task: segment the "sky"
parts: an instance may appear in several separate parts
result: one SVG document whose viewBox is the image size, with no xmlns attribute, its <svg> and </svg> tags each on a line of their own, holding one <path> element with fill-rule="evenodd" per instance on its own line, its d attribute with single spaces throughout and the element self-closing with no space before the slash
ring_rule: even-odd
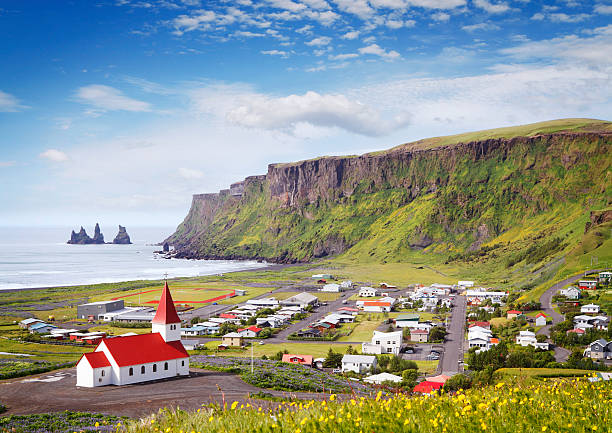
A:
<svg viewBox="0 0 612 433">
<path fill-rule="evenodd" d="M 3 0 L 0 8 L 0 226 L 86 226 L 91 232 L 93 225 L 176 226 L 188 212 L 192 194 L 218 191 L 250 175 L 265 174 L 269 163 L 297 161 L 323 155 L 360 154 L 427 137 L 569 117 L 582 117 L 612 120 L 612 1 L 550 0 L 546 1 L 512 0 L 130 0 L 89 1 Z"/>
</svg>

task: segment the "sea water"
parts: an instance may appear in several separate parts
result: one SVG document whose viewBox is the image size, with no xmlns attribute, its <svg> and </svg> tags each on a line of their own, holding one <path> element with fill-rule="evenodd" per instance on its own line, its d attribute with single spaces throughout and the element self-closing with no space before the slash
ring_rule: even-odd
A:
<svg viewBox="0 0 612 433">
<path fill-rule="evenodd" d="M 175 230 L 170 227 L 145 228 L 127 227 L 133 245 L 102 244 L 98 245 L 73 245 L 67 244 L 72 228 L 44 228 L 0 227 L 0 290 L 26 288 L 63 286 L 149 279 L 162 279 L 167 274 L 168 278 L 210 275 L 264 267 L 267 264 L 253 261 L 166 259 L 155 254 L 161 247 L 155 244 L 160 242 Z M 106 241 L 111 243 L 119 228 L 101 226 Z M 86 227 L 88 235 L 93 236 L 93 227 Z M 78 232 L 79 227 L 73 227 Z"/>
</svg>

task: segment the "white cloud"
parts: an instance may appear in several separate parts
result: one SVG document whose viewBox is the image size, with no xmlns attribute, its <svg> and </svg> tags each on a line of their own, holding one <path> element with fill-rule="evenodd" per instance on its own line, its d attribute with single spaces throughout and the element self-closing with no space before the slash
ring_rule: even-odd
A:
<svg viewBox="0 0 612 433">
<path fill-rule="evenodd" d="M 350 31 L 341 36 L 343 40 L 344 39 L 349 40 L 353 40 L 359 37 L 360 33 L 361 32 L 356 30 L 354 31 Z"/>
<path fill-rule="evenodd" d="M 453 9 L 462 6 L 466 6 L 466 0 L 406 0 L 410 5 L 424 8 L 429 9 Z"/>
<path fill-rule="evenodd" d="M 385 22 L 386 26 L 391 29 L 398 29 L 404 27 L 413 27 L 417 24 L 415 20 L 404 20 L 390 19 Z"/>
<path fill-rule="evenodd" d="M 59 150 L 55 149 L 49 149 L 40 154 L 39 157 L 50 160 L 50 161 L 55 162 L 64 162 L 69 160 L 67 159 L 69 159 L 67 154 Z"/>
<path fill-rule="evenodd" d="M 265 55 L 276 56 L 280 56 L 284 58 L 288 57 L 288 53 L 286 51 L 278 50 L 267 50 L 265 51 L 260 51 L 261 53 Z"/>
<path fill-rule="evenodd" d="M 291 0 L 265 0 L 273 6 L 278 8 L 287 10 L 293 12 L 299 12 L 307 8 L 304 4 L 295 2 Z"/>
<path fill-rule="evenodd" d="M 334 0 L 334 1 L 340 10 L 357 16 L 362 19 L 367 19 L 375 15 L 375 11 L 369 4 L 367 0 Z"/>
<path fill-rule="evenodd" d="M 347 53 L 345 54 L 341 54 L 330 56 L 329 57 L 330 60 L 345 60 L 359 57 L 360 56 L 356 53 Z"/>
<path fill-rule="evenodd" d="M 182 178 L 189 179 L 200 179 L 204 177 L 204 173 L 202 171 L 194 169 L 184 168 L 182 167 L 178 169 L 178 173 Z"/>
<path fill-rule="evenodd" d="M 11 167 L 16 165 L 16 161 L 0 161 L 0 168 L 2 168 Z"/>
<path fill-rule="evenodd" d="M 448 13 L 442 12 L 437 12 L 431 15 L 431 17 L 436 21 L 442 22 L 446 22 L 450 20 L 450 16 Z"/>
<path fill-rule="evenodd" d="M 11 94 L 4 92 L 0 90 L 0 112 L 17 112 L 26 107 L 20 104 L 19 100 Z"/>
<path fill-rule="evenodd" d="M 574 23 L 583 21 L 591 17 L 591 15 L 583 13 L 571 15 L 564 13 L 556 13 L 544 11 L 534 14 L 531 18 L 532 20 L 539 21 L 548 20 L 552 22 L 561 23 Z"/>
<path fill-rule="evenodd" d="M 122 111 L 143 112 L 152 111 L 149 103 L 130 98 L 122 94 L 122 92 L 112 87 L 104 85 L 93 84 L 79 88 L 76 94 L 77 99 L 81 102 L 89 105 L 99 110 L 106 111 Z"/>
<path fill-rule="evenodd" d="M 312 34 L 313 25 L 306 25 L 294 31 L 298 32 L 296 33 L 305 34 Z"/>
<path fill-rule="evenodd" d="M 487 31 L 498 30 L 501 28 L 495 24 L 490 23 L 486 22 L 488 23 L 481 23 L 470 25 L 463 26 L 462 29 L 469 32 L 480 31 L 478 30 Z"/>
<path fill-rule="evenodd" d="M 474 5 L 479 8 L 483 9 L 487 12 L 493 14 L 503 13 L 508 11 L 512 8 L 505 2 L 501 2 L 493 4 L 487 0 L 473 0 Z"/>
<path fill-rule="evenodd" d="M 302 2 L 308 6 L 313 9 L 320 10 L 326 10 L 330 9 L 330 5 L 324 0 L 301 0 Z"/>
<path fill-rule="evenodd" d="M 306 45 L 311 46 L 323 46 L 327 45 L 331 42 L 331 38 L 329 37 L 324 36 L 322 37 L 318 37 L 310 41 L 305 43 Z"/>
<path fill-rule="evenodd" d="M 607 15 L 612 14 L 612 5 L 597 4 L 594 8 L 594 12 L 599 14 L 603 14 Z"/>
<path fill-rule="evenodd" d="M 359 51 L 362 54 L 369 54 L 379 56 L 388 60 L 400 58 L 400 54 L 396 51 L 392 50 L 391 51 L 387 51 L 379 46 L 378 44 L 372 44 L 365 47 L 360 48 Z"/>
</svg>

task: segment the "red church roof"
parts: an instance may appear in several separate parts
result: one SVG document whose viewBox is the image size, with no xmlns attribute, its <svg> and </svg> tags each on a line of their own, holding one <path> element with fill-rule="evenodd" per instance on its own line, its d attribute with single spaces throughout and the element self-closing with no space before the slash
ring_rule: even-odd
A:
<svg viewBox="0 0 612 433">
<path fill-rule="evenodd" d="M 93 369 L 94 368 L 108 367 L 111 365 L 109 361 L 104 352 L 93 352 L 89 353 L 86 353 L 81 357 L 85 357 Z"/>
<path fill-rule="evenodd" d="M 178 315 L 175 308 L 170 292 L 167 282 L 166 281 L 162 294 L 155 317 L 153 318 L 152 323 L 161 324 L 166 324 L 181 323 L 181 320 Z"/>
<path fill-rule="evenodd" d="M 180 341 L 175 341 L 165 342 L 160 333 L 151 333 L 131 336 L 111 338 L 104 339 L 100 344 L 106 346 L 114 359 L 120 367 L 141 364 L 150 363 L 190 357 Z"/>
</svg>

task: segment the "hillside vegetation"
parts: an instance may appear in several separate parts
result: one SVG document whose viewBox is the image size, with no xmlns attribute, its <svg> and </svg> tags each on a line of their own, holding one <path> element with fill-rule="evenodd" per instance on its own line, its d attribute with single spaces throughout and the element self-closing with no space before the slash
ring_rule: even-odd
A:
<svg viewBox="0 0 612 433">
<path fill-rule="evenodd" d="M 509 281 L 530 287 L 558 273 L 570 273 L 581 269 L 592 255 L 612 264 L 612 243 L 610 236 L 612 221 L 612 129 L 610 122 L 584 119 L 568 119 L 543 123 L 429 139 L 399 146 L 388 151 L 354 157 L 324 157 L 298 163 L 270 165 L 267 175 L 248 178 L 242 183 L 244 192 L 234 195 L 228 193 L 195 195 L 189 215 L 168 240 L 178 248 L 179 256 L 202 258 L 260 258 L 283 262 L 309 261 L 320 258 L 336 257 L 336 262 L 346 265 L 408 263 L 434 267 L 442 275 L 469 275 L 484 282 L 501 283 Z"/>
<path fill-rule="evenodd" d="M 455 432 L 459 433 L 488 432 L 606 432 L 612 424 L 612 382 L 590 383 L 583 379 L 521 386 L 508 385 L 501 383 L 494 387 L 457 393 L 453 396 L 445 395 L 431 398 L 400 395 L 391 398 L 381 397 L 380 393 L 374 398 L 355 397 L 349 401 L 337 402 L 332 395 L 328 401 L 318 401 L 281 403 L 271 410 L 256 410 L 250 403 L 242 404 L 229 402 L 225 408 L 203 408 L 194 413 L 187 413 L 179 410 L 163 412 L 151 419 L 127 424 L 127 431 L 141 433 L 159 431 L 170 433 L 175 432 L 288 432 L 292 433 L 387 432 Z"/>
</svg>

